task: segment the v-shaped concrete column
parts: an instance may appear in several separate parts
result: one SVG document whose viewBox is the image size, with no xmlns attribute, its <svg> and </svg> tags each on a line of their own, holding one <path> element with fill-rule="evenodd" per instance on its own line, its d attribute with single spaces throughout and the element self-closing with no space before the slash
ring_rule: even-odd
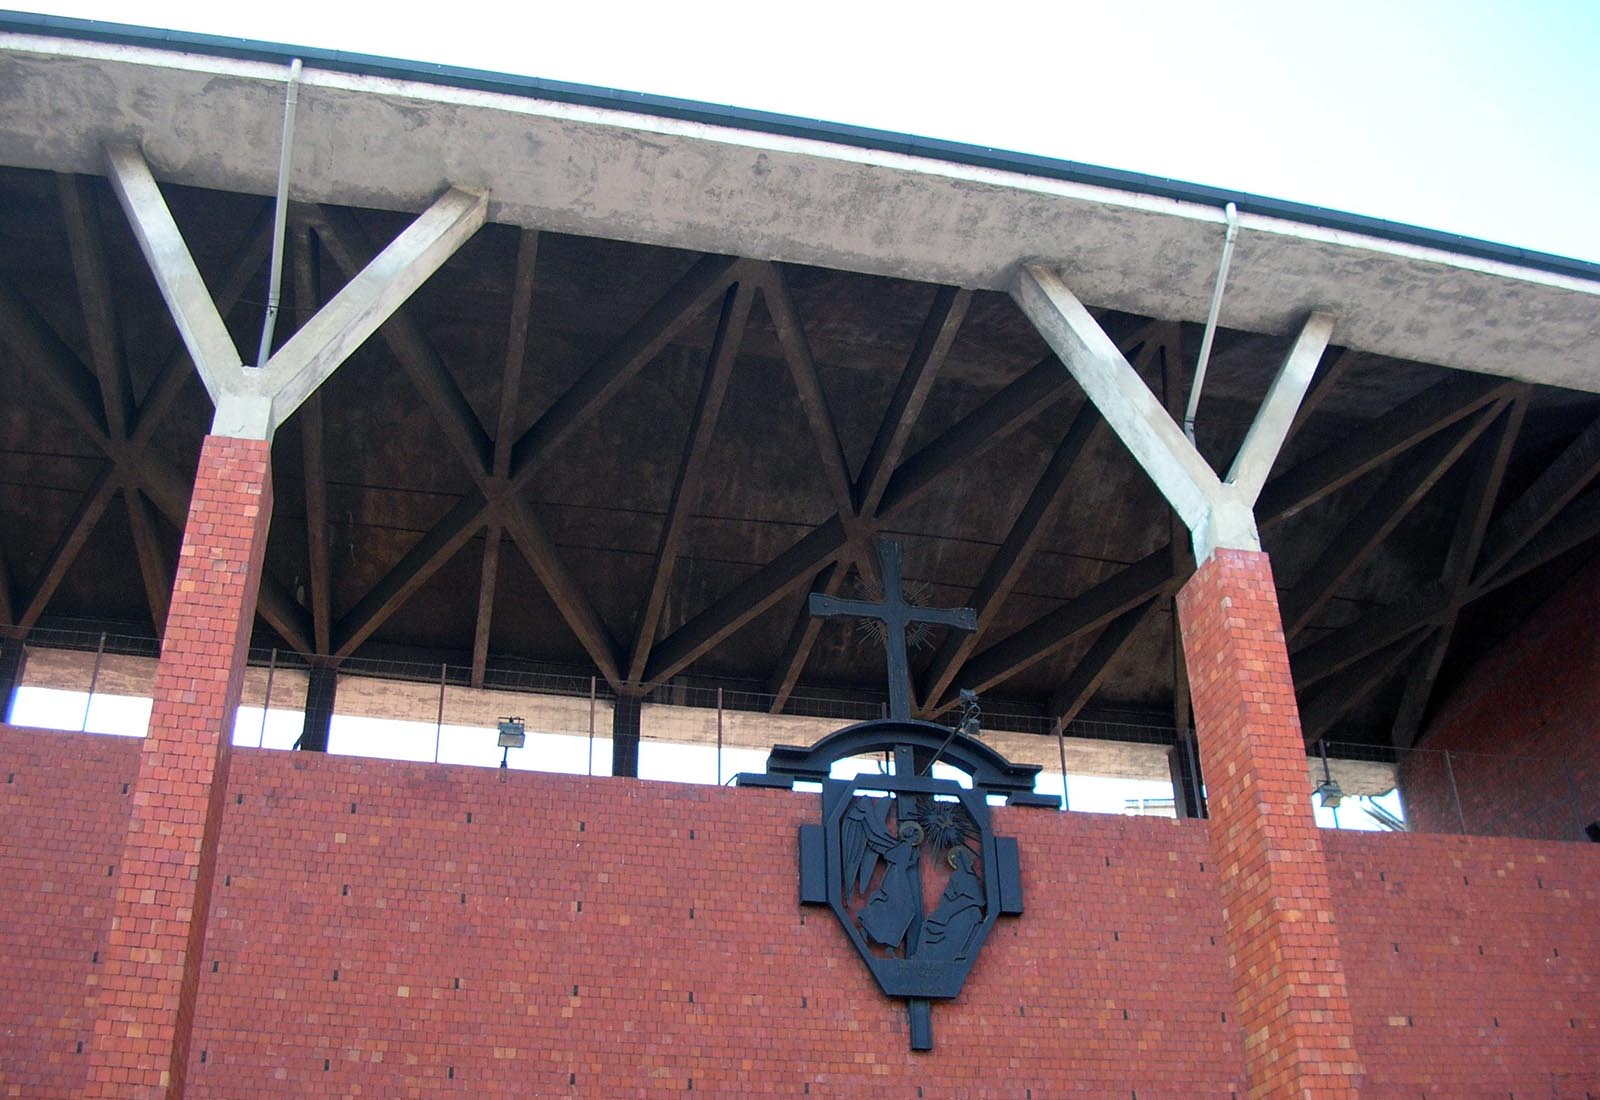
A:
<svg viewBox="0 0 1600 1100">
<path fill-rule="evenodd" d="M 182 1097 L 230 755 L 231 731 L 239 700 L 271 512 L 271 439 L 275 429 L 485 220 L 485 194 L 449 189 L 259 368 L 244 366 L 143 157 L 132 145 L 107 148 L 111 180 L 217 412 L 200 457 L 157 674 L 149 733 L 144 742 L 107 934 L 91 995 L 96 1020 L 83 1096 L 111 1100 L 177 1100 Z"/>
<path fill-rule="evenodd" d="M 1222 903 L 1251 1100 L 1356 1100 L 1361 1077 L 1332 906 L 1327 868 L 1312 812 L 1305 749 L 1270 563 L 1261 549 L 1252 511 L 1333 330 L 1333 317 L 1313 311 L 1301 328 L 1225 479 L 1218 477 L 1054 269 L 1025 264 L 1012 285 L 1014 298 L 1189 528 L 1199 568 L 1177 598 L 1184 653 L 1220 871 Z"/>
<path fill-rule="evenodd" d="M 270 440 L 276 428 L 440 266 L 484 223 L 488 193 L 451 187 L 258 368 L 244 366 L 141 152 L 134 145 L 114 144 L 105 149 L 111 182 L 200 376 L 217 409 L 212 434 Z"/>
</svg>

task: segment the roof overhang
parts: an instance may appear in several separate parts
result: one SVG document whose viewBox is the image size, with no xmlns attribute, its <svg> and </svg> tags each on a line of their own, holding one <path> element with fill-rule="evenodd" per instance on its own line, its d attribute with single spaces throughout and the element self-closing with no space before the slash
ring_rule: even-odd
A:
<svg viewBox="0 0 1600 1100">
<path fill-rule="evenodd" d="M 490 219 L 534 228 L 996 290 L 1007 289 L 1018 261 L 1037 258 L 1059 266 L 1085 303 L 1166 319 L 1204 321 L 1222 238 L 1222 209 L 1135 188 L 1123 189 L 786 133 L 396 76 L 320 68 L 311 56 L 301 80 L 291 194 L 296 200 L 419 211 L 448 184 L 490 189 Z M 1283 334 L 1314 308 L 1337 314 L 1336 342 L 1352 349 L 1600 393 L 1600 279 L 1245 211 L 1220 319 L 1226 327 Z M 138 140 L 160 179 L 176 184 L 268 195 L 275 189 L 286 67 L 264 60 L 33 33 L 0 33 L 0 164 L 102 175 L 105 141 Z"/>
</svg>

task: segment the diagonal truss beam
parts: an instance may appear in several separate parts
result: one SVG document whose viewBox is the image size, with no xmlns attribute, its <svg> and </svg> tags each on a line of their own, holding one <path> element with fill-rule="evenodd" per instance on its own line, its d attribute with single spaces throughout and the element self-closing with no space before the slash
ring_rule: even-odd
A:
<svg viewBox="0 0 1600 1100">
<path fill-rule="evenodd" d="M 99 218 L 89 180 L 82 176 L 57 175 L 57 185 L 87 338 L 90 361 L 99 382 L 102 406 L 111 436 L 119 440 L 126 439 L 133 408 L 132 390 L 117 322 Z"/>
<path fill-rule="evenodd" d="M 933 302 L 886 411 L 854 489 L 858 526 L 876 529 L 882 500 L 943 362 L 971 305 L 971 291 L 943 286 L 936 291 Z M 821 620 L 809 613 L 809 600 L 803 602 L 768 687 L 772 696 L 771 713 L 781 713 L 794 689 L 821 630 Z M 814 578 L 812 593 L 832 597 L 838 596 L 848 572 L 841 563 L 827 566 Z M 875 572 L 876 554 L 858 554 L 858 561 L 868 573 Z"/>
<path fill-rule="evenodd" d="M 1262 529 L 1294 515 L 1440 431 L 1509 396 L 1516 384 L 1508 381 L 1452 372 L 1450 376 L 1340 440 L 1333 446 L 1268 482 L 1258 500 L 1257 515 Z"/>
<path fill-rule="evenodd" d="M 504 479 L 509 473 L 512 442 L 526 356 L 539 238 L 537 231 L 522 229 L 519 234 L 512 289 L 511 309 L 502 372 L 499 407 L 492 447 L 491 473 L 496 478 Z M 471 677 L 472 686 L 482 688 L 486 675 L 503 527 L 497 522 L 491 522 L 484 531 L 485 547 L 480 569 L 479 593 L 475 619 Z"/>
<path fill-rule="evenodd" d="M 480 485 L 489 470 L 491 444 L 474 411 L 429 340 L 403 305 L 395 309 L 378 331 L 446 437 Z M 325 208 L 317 234 L 318 241 L 335 266 L 348 276 L 372 262 L 373 246 L 348 211 Z"/>
<path fill-rule="evenodd" d="M 1300 719 L 1305 745 L 1312 746 L 1330 731 L 1341 715 L 1365 699 L 1392 676 L 1430 633 L 1425 627 L 1418 626 L 1382 648 L 1376 649 L 1329 679 L 1306 697 L 1300 708 Z"/>
<path fill-rule="evenodd" d="M 658 539 L 650 587 L 640 617 L 627 670 L 627 682 L 637 684 L 644 673 L 650 650 L 656 639 L 679 550 L 691 514 L 701 500 L 705 464 L 742 341 L 755 290 L 749 281 L 742 281 L 726 293 L 662 528 Z"/>
<path fill-rule="evenodd" d="M 851 476 L 834 417 L 828 403 L 800 316 L 785 278 L 776 264 L 764 263 L 756 268 L 763 297 L 798 396 L 801 408 L 816 442 L 825 480 L 837 514 L 854 518 L 858 512 L 853 497 Z"/>
<path fill-rule="evenodd" d="M 313 392 L 299 410 L 304 484 L 311 624 L 316 655 L 327 655 L 331 648 L 332 626 L 332 569 L 328 538 L 327 474 L 325 456 L 325 428 L 321 394 Z M 294 298 L 297 310 L 302 316 L 311 315 L 320 308 L 321 300 L 314 240 L 309 229 L 297 225 L 293 234 Z"/>
<path fill-rule="evenodd" d="M 428 399 L 429 408 L 457 448 L 479 485 L 483 506 L 452 511 L 451 516 L 468 516 L 466 524 L 444 540 L 423 539 L 418 545 L 425 551 L 413 561 L 413 554 L 402 559 L 402 565 L 412 562 L 425 575 L 404 577 L 399 584 L 384 590 L 389 598 L 373 607 L 386 619 L 430 576 L 471 539 L 487 519 L 498 518 L 599 670 L 614 687 L 621 684 L 617 646 L 577 580 L 563 561 L 554 542 L 528 505 L 492 475 L 482 439 L 482 429 L 430 342 L 400 306 L 381 332 L 408 375 Z M 356 243 L 346 228 L 330 229 L 329 237 L 338 240 L 339 255 L 351 256 L 350 247 Z M 367 637 L 378 623 L 354 627 L 345 636 L 345 646 L 354 636 Z"/>
<path fill-rule="evenodd" d="M 890 477 L 882 498 L 879 516 L 891 517 L 927 491 L 929 487 L 991 443 L 1004 438 L 1062 397 L 1067 380 L 1054 356 L 1049 356 L 1013 381 L 941 435 L 905 460 Z"/>
<path fill-rule="evenodd" d="M 645 683 L 659 683 L 668 679 L 783 598 L 846 549 L 848 541 L 843 522 L 835 515 L 788 549 L 654 647 L 643 678 Z"/>
<path fill-rule="evenodd" d="M 511 309 L 502 372 L 499 407 L 493 444 L 492 473 L 500 478 L 509 475 L 512 457 L 512 447 L 522 386 L 521 381 L 525 367 L 540 235 L 534 230 L 522 229 L 519 235 L 513 280 Z"/>
<path fill-rule="evenodd" d="M 683 330 L 724 294 L 730 285 L 744 277 L 745 262 L 729 257 L 704 256 L 682 277 L 514 443 L 509 484 L 514 491 L 525 487 L 549 453 L 577 430 Z"/>
<path fill-rule="evenodd" d="M 1441 432 L 1419 446 L 1402 467 L 1394 471 L 1327 544 L 1284 601 L 1283 618 L 1285 634 L 1291 640 L 1306 628 L 1335 592 L 1369 557 L 1487 429 L 1496 410 L 1490 408 L 1463 424 Z"/>
<path fill-rule="evenodd" d="M 1475 465 L 1457 513 L 1457 520 L 1440 580 L 1452 592 L 1451 609 L 1446 619 L 1423 644 L 1419 659 L 1411 663 L 1398 711 L 1391 727 L 1391 743 L 1406 749 L 1415 743 L 1427 705 L 1451 643 L 1473 564 L 1478 559 L 1509 460 L 1526 414 L 1531 387 L 1524 386 L 1499 414 Z"/>
<path fill-rule="evenodd" d="M 892 475 L 900 461 L 941 367 L 970 308 L 972 291 L 950 287 L 941 287 L 936 291 L 933 303 L 876 434 L 856 486 L 856 494 L 863 515 L 876 515 Z"/>
<path fill-rule="evenodd" d="M 1105 626 L 1124 613 L 1152 599 L 1169 594 L 1179 581 L 1174 573 L 1170 548 L 1165 546 L 1111 575 L 1060 607 L 976 655 L 963 669 L 955 684 L 982 693 L 1081 638 Z M 956 701 L 956 693 L 952 690 L 938 701 L 940 710 Z"/>
<path fill-rule="evenodd" d="M 146 499 L 135 487 L 124 485 L 123 494 L 142 582 L 157 636 L 164 637 L 174 578 L 161 550 L 154 519 Z"/>
<path fill-rule="evenodd" d="M 740 261 L 722 257 L 705 257 L 674 285 L 579 379 L 512 445 L 508 477 L 496 480 L 482 462 L 468 464 L 483 488 L 470 493 L 440 519 L 342 619 L 335 638 L 335 655 L 348 656 L 483 527 L 497 517 L 511 527 L 503 514 L 547 454 L 587 420 L 706 307 L 744 273 Z M 403 309 L 395 314 L 401 325 L 384 327 L 383 334 L 404 365 L 434 388 L 459 391 L 443 368 L 422 370 L 429 347 L 419 328 L 407 324 Z M 472 436 L 471 425 L 457 417 L 443 426 L 465 458 Z M 598 636 L 580 620 L 599 621 L 574 603 L 579 622 L 568 621 L 580 638 Z M 429 405 L 436 415 L 459 404 L 445 392 L 443 401 Z M 594 658 L 616 670 L 614 642 L 609 657 L 603 649 Z M 542 571 L 550 577 L 571 576 L 548 561 Z M 537 536 L 518 540 L 520 551 L 540 545 Z M 391 336 L 396 332 L 415 334 L 397 343 Z M 583 600 L 583 593 L 574 586 L 569 599 Z"/>
<path fill-rule="evenodd" d="M 21 360 L 29 364 L 30 373 L 55 400 L 81 434 L 87 437 L 95 447 L 108 456 L 116 454 L 119 448 L 108 433 L 98 388 L 91 371 L 82 364 L 55 331 L 20 293 L 5 280 L 0 279 L 0 341 L 12 347 Z"/>
<path fill-rule="evenodd" d="M 138 485 L 168 520 L 182 530 L 187 518 L 190 481 L 150 454 L 137 433 L 156 421 L 146 405 L 139 410 L 134 440 L 125 446 L 111 439 L 105 430 L 97 389 L 90 371 L 82 364 L 48 324 L 11 288 L 0 280 L 0 335 L 30 361 L 31 376 L 38 378 L 84 435 L 119 468 L 121 482 Z M 273 577 L 262 576 L 258 609 L 264 619 L 298 652 L 311 653 L 310 631 L 298 606 Z"/>
<path fill-rule="evenodd" d="M 1567 552 L 1600 535 L 1600 489 L 1592 489 L 1574 501 L 1536 536 L 1527 542 L 1519 553 L 1492 579 L 1470 590 L 1471 597 L 1475 599 L 1507 585 Z"/>
<path fill-rule="evenodd" d="M 1066 680 L 1050 699 L 1047 712 L 1054 721 L 1063 725 L 1072 722 L 1093 697 L 1139 630 L 1163 600 L 1157 596 L 1113 619 L 1101 632 L 1087 654 L 1080 660 Z"/>
<path fill-rule="evenodd" d="M 1294 653 L 1291 660 L 1297 687 L 1312 685 L 1346 668 L 1423 625 L 1436 626 L 1448 620 L 1459 606 L 1481 599 L 1600 534 L 1600 490 L 1590 490 L 1524 542 L 1518 555 L 1491 578 L 1471 581 L 1459 597 L 1441 580 L 1427 585 L 1409 600 L 1378 610 Z M 1509 507 L 1491 525 L 1485 541 L 1521 525 Z"/>
<path fill-rule="evenodd" d="M 971 632 L 951 632 L 937 652 L 926 675 L 920 698 L 928 703 L 941 700 L 1010 595 L 1067 498 L 1066 485 L 1077 460 L 1104 423 L 1091 402 L 1084 402 L 968 601 L 976 609 L 976 629 Z"/>
<path fill-rule="evenodd" d="M 1507 507 L 1486 536 L 1481 558 L 1471 572 L 1474 585 L 1493 579 L 1516 555 L 1529 542 L 1600 474 L 1600 416 L 1586 427 L 1516 500 Z"/>
<path fill-rule="evenodd" d="M 658 683 L 681 670 L 784 597 L 798 585 L 841 556 L 850 542 L 842 518 L 836 515 L 734 589 L 658 644 L 646 670 L 645 682 Z M 1003 440 L 1059 398 L 1067 380 L 1052 355 L 1011 383 L 900 465 L 890 479 L 877 516 L 880 521 L 889 521 L 928 491 L 944 475 L 957 468 L 989 446 Z"/>
<path fill-rule="evenodd" d="M 836 598 L 843 589 L 848 573 L 849 560 L 828 562 L 815 576 L 808 592 L 804 597 L 768 685 L 768 692 L 772 697 L 768 712 L 778 714 L 787 706 L 821 631 L 821 618 L 809 614 L 812 596 Z"/>
<path fill-rule="evenodd" d="M 353 606 L 342 617 L 333 632 L 333 656 L 343 659 L 349 656 L 420 588 L 440 568 L 474 537 L 483 524 L 486 502 L 482 494 L 474 489 L 460 500 L 402 556 L 399 562 Z"/>
<path fill-rule="evenodd" d="M 58 540 L 41 572 L 23 603 L 16 625 L 24 631 L 33 627 L 72 564 L 87 541 L 119 487 L 112 466 L 106 466 L 94 479 L 64 531 Z"/>
<path fill-rule="evenodd" d="M 527 503 L 514 496 L 504 500 L 499 511 L 506 530 L 603 677 L 615 688 L 621 688 L 622 678 L 617 645 L 579 583 L 564 563 L 554 542 Z"/>
<path fill-rule="evenodd" d="M 503 528 L 497 523 L 490 523 L 484 530 L 484 551 L 480 569 L 480 580 L 476 610 L 471 671 L 471 683 L 474 688 L 483 688 L 486 677 L 488 653 L 491 636 L 493 604 L 496 590 Z"/>
</svg>

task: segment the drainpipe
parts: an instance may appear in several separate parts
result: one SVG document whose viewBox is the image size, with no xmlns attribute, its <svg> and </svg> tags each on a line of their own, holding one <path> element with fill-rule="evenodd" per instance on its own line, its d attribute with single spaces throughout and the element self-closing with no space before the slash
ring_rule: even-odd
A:
<svg viewBox="0 0 1600 1100">
<path fill-rule="evenodd" d="M 1232 254 L 1238 230 L 1238 212 L 1235 204 L 1230 202 L 1225 205 L 1226 230 L 1224 243 L 1196 369 L 1196 373 L 1183 424 L 1185 434 L 1192 444 L 1195 440 L 1195 419 L 1210 355 Z"/>
<path fill-rule="evenodd" d="M 270 356 L 273 334 L 279 310 L 282 275 L 282 258 L 286 221 L 288 183 L 292 157 L 292 142 L 298 96 L 298 85 L 302 69 L 302 60 L 295 58 L 289 68 L 274 220 L 272 257 L 266 313 L 256 366 L 263 367 Z"/>
</svg>

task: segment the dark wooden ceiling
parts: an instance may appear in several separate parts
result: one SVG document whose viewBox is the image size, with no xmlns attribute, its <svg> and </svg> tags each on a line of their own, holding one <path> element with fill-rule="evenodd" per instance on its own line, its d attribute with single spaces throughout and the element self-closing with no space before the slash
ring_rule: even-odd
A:
<svg viewBox="0 0 1600 1100">
<path fill-rule="evenodd" d="M 847 623 L 813 623 L 803 611 L 807 591 L 871 589 L 870 538 L 890 535 L 904 544 L 907 576 L 930 603 L 977 605 L 983 628 L 970 646 L 937 633 L 912 657 L 925 709 L 972 685 L 1022 725 L 1099 715 L 1167 727 L 1188 721 L 1175 659 L 1171 596 L 1191 568 L 1186 534 L 1017 309 L 1002 295 L 494 226 L 485 227 L 279 431 L 274 448 L 275 503 L 258 640 L 325 663 L 376 657 L 461 663 L 480 681 L 502 667 L 596 670 L 619 691 L 642 684 L 727 683 L 770 693 L 777 709 L 804 697 L 872 698 L 883 682 L 882 652 Z M 1260 525 L 1277 574 L 1308 736 L 1379 746 L 1410 743 L 1439 699 L 1594 547 L 1600 528 L 1600 399 L 1332 348 L 1260 505 Z M 157 637 L 191 476 L 211 409 L 105 180 L 2 170 L 0 194 L 0 627 L 101 629 Z M 257 346 L 266 292 L 269 203 L 258 197 L 168 187 L 166 195 L 241 349 Z M 292 212 L 282 339 L 405 221 L 373 211 L 302 208 Z M 1221 329 L 1197 423 L 1201 452 L 1225 470 L 1288 345 L 1285 339 Z M 1185 401 L 1201 334 L 1194 325 L 1106 312 L 1098 319 L 1170 408 Z"/>
</svg>

